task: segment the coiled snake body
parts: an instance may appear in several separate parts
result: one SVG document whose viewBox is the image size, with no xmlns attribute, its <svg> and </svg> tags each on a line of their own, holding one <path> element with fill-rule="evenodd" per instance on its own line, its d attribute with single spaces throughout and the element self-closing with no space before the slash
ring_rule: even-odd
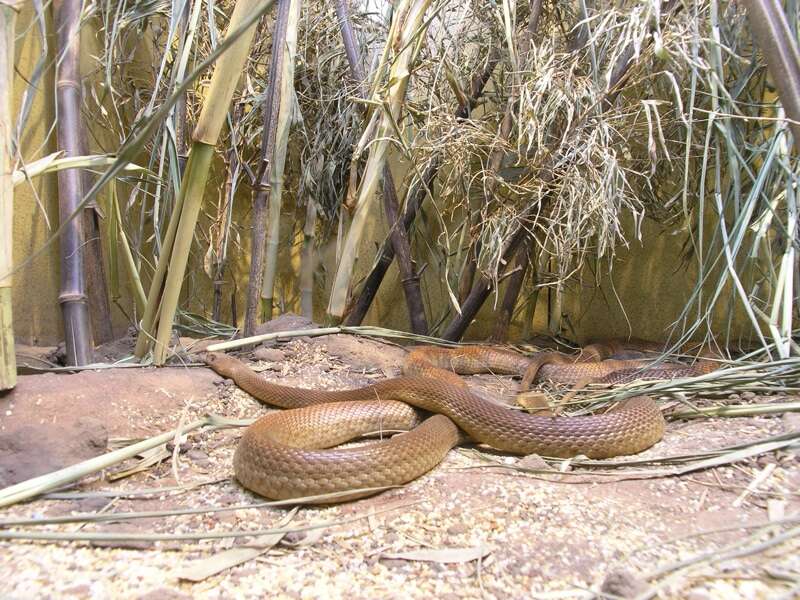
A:
<svg viewBox="0 0 800 600">
<path fill-rule="evenodd" d="M 211 368 L 263 402 L 290 410 L 268 414 L 255 422 L 244 433 L 234 456 L 234 476 L 247 488 L 267 498 L 285 499 L 404 484 L 432 469 L 466 435 L 473 440 L 510 453 L 566 457 L 582 454 L 594 459 L 641 452 L 661 439 L 664 429 L 663 416 L 651 397 L 635 397 L 614 411 L 599 415 L 568 417 L 539 416 L 513 410 L 477 397 L 455 373 L 491 372 L 573 383 L 579 380 L 608 380 L 609 376 L 641 368 L 640 361 L 612 361 L 559 364 L 558 355 L 542 354 L 541 361 L 491 347 L 470 346 L 451 349 L 420 347 L 409 352 L 401 376 L 351 391 L 323 391 L 288 387 L 268 382 L 240 361 L 224 354 L 208 353 L 204 358 Z M 361 435 L 409 429 L 411 431 L 362 446 L 347 448 L 332 448 Z M 703 362 L 691 367 L 664 364 L 649 376 L 671 377 L 709 369 Z M 364 496 L 374 492 L 359 492 L 338 497 L 337 502 Z M 436 413 L 423 421 L 411 406 Z"/>
</svg>

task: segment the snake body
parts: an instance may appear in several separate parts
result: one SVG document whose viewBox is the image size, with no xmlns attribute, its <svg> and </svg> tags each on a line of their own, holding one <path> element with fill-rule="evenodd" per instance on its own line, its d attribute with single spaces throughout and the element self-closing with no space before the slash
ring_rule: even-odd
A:
<svg viewBox="0 0 800 600">
<path fill-rule="evenodd" d="M 466 435 L 473 440 L 510 453 L 566 457 L 582 454 L 594 459 L 641 452 L 661 439 L 664 429 L 663 416 L 651 397 L 634 397 L 619 408 L 606 414 L 575 417 L 538 416 L 510 409 L 475 396 L 455 373 L 489 372 L 519 375 L 530 373 L 532 361 L 516 353 L 480 346 L 452 349 L 425 347 L 414 349 L 406 359 L 403 376 L 353 390 L 325 391 L 296 388 L 271 383 L 231 356 L 209 352 L 204 359 L 212 369 L 264 403 L 293 410 L 271 413 L 254 422 L 244 433 L 234 456 L 234 474 L 241 484 L 260 495 L 277 500 L 404 484 L 432 469 Z M 549 358 L 536 362 L 535 378 L 570 382 L 591 377 L 602 379 L 615 371 L 641 370 L 640 361 L 563 364 Z M 411 430 L 370 444 L 349 448 L 332 448 L 365 433 Z M 375 492 L 357 492 L 338 496 L 337 501 L 361 497 Z M 411 406 L 436 414 L 422 421 Z M 662 366 L 659 376 L 673 376 L 669 366 Z"/>
</svg>

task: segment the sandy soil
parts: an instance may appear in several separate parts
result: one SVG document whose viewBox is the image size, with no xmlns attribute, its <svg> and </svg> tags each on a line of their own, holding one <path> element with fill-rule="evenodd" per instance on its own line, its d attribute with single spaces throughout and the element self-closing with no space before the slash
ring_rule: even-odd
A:
<svg viewBox="0 0 800 600">
<path fill-rule="evenodd" d="M 800 467 L 796 447 L 767 453 L 729 465 L 673 477 L 630 478 L 654 476 L 654 466 L 635 467 L 604 476 L 591 469 L 569 468 L 534 457 L 511 457 L 472 447 L 454 449 L 440 467 L 410 485 L 346 505 L 300 509 L 294 515 L 285 508 L 249 506 L 263 501 L 231 481 L 231 460 L 241 428 L 195 432 L 175 450 L 171 445 L 161 451 L 165 459 L 138 472 L 112 481 L 113 474 L 136 465 L 136 459 L 82 481 L 74 489 L 1 510 L 0 520 L 89 513 L 108 514 L 186 508 L 234 507 L 226 511 L 175 516 L 40 526 L 36 531 L 182 534 L 270 529 L 291 518 L 290 527 L 328 522 L 319 529 L 288 534 L 280 540 L 245 535 L 208 541 L 0 541 L 0 597 L 155 598 L 509 598 L 655 597 L 692 599 L 789 597 L 800 590 L 800 543 L 796 534 L 780 536 L 800 524 L 788 518 L 800 515 Z M 209 413 L 235 418 L 257 417 L 269 410 L 203 367 L 104 370 L 71 375 L 21 376 L 17 391 L 0 399 L 0 438 L 25 426 L 55 424 L 67 427 L 89 414 L 104 425 L 111 447 L 161 433 Z M 359 387 L 396 373 L 404 353 L 395 346 L 340 335 L 259 349 L 254 367 L 282 384 L 328 389 Z M 733 445 L 800 430 L 796 414 L 670 422 L 664 440 L 638 458 L 673 456 Z M 484 395 L 512 397 L 516 387 L 511 380 L 492 376 L 468 378 Z M 221 565 L 236 552 L 249 560 L 204 578 L 191 570 Z M 761 551 L 714 562 L 726 548 L 745 549 L 758 542 L 767 542 Z M 707 559 L 675 571 L 666 566 L 708 553 Z M 549 470 L 546 474 L 501 468 L 497 464 Z M 772 529 L 737 529 L 772 522 Z M 29 452 L 47 452 L 32 439 Z M 749 399 L 786 402 L 787 397 Z M 764 481 L 746 494 L 759 475 Z"/>
</svg>

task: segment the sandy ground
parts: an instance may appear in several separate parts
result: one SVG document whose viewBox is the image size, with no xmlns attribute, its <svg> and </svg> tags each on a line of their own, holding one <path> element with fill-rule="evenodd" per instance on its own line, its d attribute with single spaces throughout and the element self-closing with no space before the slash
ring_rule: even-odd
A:
<svg viewBox="0 0 800 600">
<path fill-rule="evenodd" d="M 800 590 L 800 542 L 791 517 L 800 515 L 800 467 L 796 447 L 677 477 L 657 477 L 652 466 L 634 467 L 608 475 L 531 458 L 510 457 L 474 447 L 456 448 L 438 468 L 408 486 L 345 505 L 311 508 L 249 507 L 264 501 L 241 488 L 231 478 L 231 460 L 241 428 L 196 431 L 175 450 L 171 445 L 162 451 L 165 459 L 112 482 L 113 474 L 137 465 L 136 459 L 85 480 L 64 493 L 0 510 L 0 520 L 89 513 L 106 514 L 188 508 L 230 507 L 224 511 L 176 516 L 40 526 L 35 531 L 178 534 L 241 531 L 236 537 L 199 541 L 94 540 L 74 542 L 0 541 L 0 598 L 66 597 L 89 598 L 508 598 L 655 597 L 700 600 L 715 598 L 790 598 Z M 105 370 L 71 375 L 24 375 L 15 393 L 0 399 L 0 438 L 26 425 L 68 425 L 87 414 L 103 422 L 111 447 L 161 433 L 210 413 L 233 418 L 257 417 L 269 410 L 207 369 L 187 366 L 182 368 Z M 359 387 L 396 373 L 404 351 L 378 342 L 334 336 L 299 340 L 273 348 L 261 348 L 253 366 L 282 384 L 328 389 Z M 800 430 L 795 413 L 768 417 L 712 419 L 670 422 L 664 440 L 637 458 L 673 456 L 753 441 Z M 516 385 L 505 377 L 481 376 L 467 379 L 485 395 L 513 397 Z M 268 538 L 245 535 L 287 523 L 290 528 L 325 523 L 317 529 Z M 209 575 L 234 555 L 246 562 Z M 705 555 L 705 559 L 676 570 L 667 566 Z M 797 400 L 777 397 L 750 399 L 761 402 Z M 744 556 L 724 557 L 730 549 L 743 550 Z M 525 465 L 530 472 L 495 467 Z M 773 527 L 744 529 L 772 522 Z"/>
</svg>

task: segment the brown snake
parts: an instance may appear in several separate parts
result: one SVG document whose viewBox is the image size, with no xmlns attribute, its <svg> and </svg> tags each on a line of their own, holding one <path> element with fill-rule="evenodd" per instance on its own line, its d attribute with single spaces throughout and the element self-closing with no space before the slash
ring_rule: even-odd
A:
<svg viewBox="0 0 800 600">
<path fill-rule="evenodd" d="M 546 380 L 574 383 L 578 381 L 614 381 L 615 372 L 630 380 L 634 375 L 658 378 L 694 375 L 712 370 L 714 364 L 701 361 L 692 366 L 667 364 L 643 373 L 641 361 L 572 362 L 555 353 L 542 353 L 533 359 L 492 347 L 468 346 L 451 349 L 418 346 L 409 353 L 402 369 L 405 375 L 353 390 L 325 391 L 288 387 L 269 382 L 237 359 L 223 354 L 207 353 L 204 360 L 212 369 L 266 404 L 294 410 L 270 413 L 246 429 L 234 455 L 234 474 L 241 484 L 258 494 L 273 499 L 297 498 L 358 489 L 402 485 L 434 468 L 466 434 L 470 439 L 509 453 L 569 457 L 581 454 L 594 459 L 641 452 L 660 440 L 664 430 L 664 417 L 651 397 L 635 397 L 606 414 L 574 417 L 536 416 L 478 398 L 455 373 L 470 374 L 484 372 L 525 376 L 525 380 Z M 411 430 L 358 448 L 332 448 L 363 434 Z M 611 344 L 593 346 L 588 358 L 599 360 L 616 350 Z M 409 405 L 435 413 L 423 421 Z M 336 501 L 349 500 L 375 492 L 360 492 L 338 497 Z"/>
</svg>

